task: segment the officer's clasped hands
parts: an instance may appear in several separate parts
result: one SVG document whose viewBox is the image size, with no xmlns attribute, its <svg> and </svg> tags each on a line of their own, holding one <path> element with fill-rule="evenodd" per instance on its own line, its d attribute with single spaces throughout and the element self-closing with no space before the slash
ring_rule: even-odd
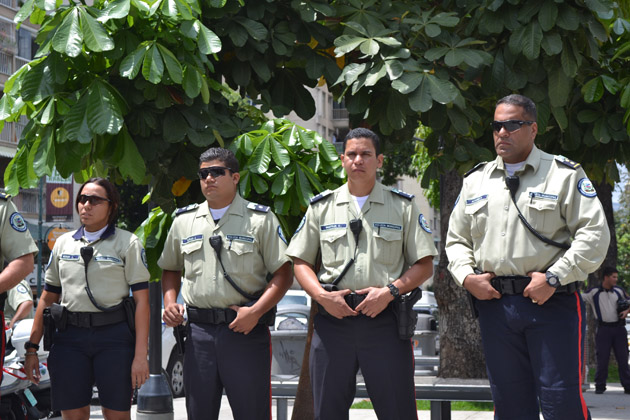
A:
<svg viewBox="0 0 630 420">
<path fill-rule="evenodd" d="M 364 301 L 357 305 L 356 310 L 361 313 L 372 318 L 375 317 L 383 311 L 394 298 L 387 287 L 371 287 L 355 291 L 359 295 L 368 294 Z"/>
<path fill-rule="evenodd" d="M 473 296 L 479 300 L 501 299 L 501 294 L 496 289 L 492 287 L 490 280 L 495 277 L 495 273 L 485 272 L 487 273 L 475 274 L 471 274 L 466 277 L 463 283 L 464 288 L 470 292 Z"/>
<path fill-rule="evenodd" d="M 537 272 L 531 272 L 527 274 L 532 280 L 525 289 L 523 293 L 523 296 L 531 299 L 534 304 L 542 305 L 557 291 L 547 283 L 545 273 Z"/>
<path fill-rule="evenodd" d="M 351 309 L 347 304 L 344 297 L 352 292 L 348 288 L 343 290 L 328 292 L 324 290 L 320 293 L 318 303 L 323 306 L 327 313 L 338 319 L 341 319 L 345 317 L 358 315 L 357 311 Z"/>
</svg>

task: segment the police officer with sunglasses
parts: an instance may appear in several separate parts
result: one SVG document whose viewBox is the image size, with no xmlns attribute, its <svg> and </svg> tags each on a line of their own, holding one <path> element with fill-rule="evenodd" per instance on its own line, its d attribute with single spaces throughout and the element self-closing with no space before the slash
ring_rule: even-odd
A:
<svg viewBox="0 0 630 420">
<path fill-rule="evenodd" d="M 236 191 L 240 177 L 238 161 L 230 150 L 212 147 L 200 156 L 199 174 L 201 189 L 206 201 L 179 209 L 165 243 L 163 252 L 158 263 L 163 270 L 162 278 L 165 308 L 163 318 L 168 326 L 178 326 L 187 318 L 184 363 L 184 382 L 188 420 L 217 419 L 224 389 L 236 420 L 271 419 L 270 393 L 271 345 L 268 326 L 273 324 L 275 306 L 293 282 L 290 259 L 285 256 L 286 240 L 278 220 L 268 207 L 244 200 Z M 176 302 L 180 287 L 185 306 Z"/>
<path fill-rule="evenodd" d="M 472 294 L 478 313 L 488 373 L 492 389 L 496 419 L 538 420 L 540 410 L 545 419 L 591 419 L 581 392 L 585 324 L 584 305 L 578 289 L 589 273 L 595 271 L 604 260 L 610 240 L 609 228 L 595 189 L 580 165 L 564 157 L 551 155 L 538 149 L 533 142 L 538 132 L 536 106 L 529 98 L 519 95 L 510 95 L 497 101 L 492 127 L 497 158 L 493 161 L 480 164 L 466 174 L 461 192 L 451 215 L 446 243 L 450 270 L 456 282 Z"/>
</svg>

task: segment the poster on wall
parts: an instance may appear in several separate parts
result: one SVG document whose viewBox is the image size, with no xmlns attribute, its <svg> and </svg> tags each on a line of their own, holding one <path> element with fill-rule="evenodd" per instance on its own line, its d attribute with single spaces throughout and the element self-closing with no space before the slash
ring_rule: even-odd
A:
<svg viewBox="0 0 630 420">
<path fill-rule="evenodd" d="M 48 176 L 46 182 L 46 222 L 71 222 L 73 217 L 73 181 L 72 176 L 66 179 L 62 178 L 55 169 L 52 176 Z"/>
</svg>

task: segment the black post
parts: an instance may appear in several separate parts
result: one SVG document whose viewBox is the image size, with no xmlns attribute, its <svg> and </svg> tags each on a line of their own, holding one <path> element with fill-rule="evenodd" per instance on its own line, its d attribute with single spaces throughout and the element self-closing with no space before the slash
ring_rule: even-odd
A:
<svg viewBox="0 0 630 420">
<path fill-rule="evenodd" d="M 137 420 L 173 420 L 174 416 L 173 409 L 173 400 L 170 388 L 166 376 L 162 373 L 161 362 L 162 357 L 161 328 L 161 282 L 149 282 L 150 314 L 149 353 L 149 364 L 150 376 L 146 383 L 139 389 L 137 403 Z"/>
</svg>

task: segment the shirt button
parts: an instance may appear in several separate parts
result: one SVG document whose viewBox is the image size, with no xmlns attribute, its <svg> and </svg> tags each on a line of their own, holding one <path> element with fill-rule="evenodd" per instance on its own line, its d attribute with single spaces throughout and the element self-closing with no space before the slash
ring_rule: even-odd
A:
<svg viewBox="0 0 630 420">
<path fill-rule="evenodd" d="M 508 211 L 510 209 L 508 208 L 510 207 L 506 206 L 505 205 L 504 210 Z"/>
<path fill-rule="evenodd" d="M 357 268 L 357 271 L 360 272 L 362 271 L 361 268 Z"/>
<path fill-rule="evenodd" d="M 505 262 L 505 260 L 506 259 L 502 258 L 501 257 L 500 262 Z"/>
<path fill-rule="evenodd" d="M 505 236 L 505 232 L 501 232 L 501 236 Z"/>
</svg>

